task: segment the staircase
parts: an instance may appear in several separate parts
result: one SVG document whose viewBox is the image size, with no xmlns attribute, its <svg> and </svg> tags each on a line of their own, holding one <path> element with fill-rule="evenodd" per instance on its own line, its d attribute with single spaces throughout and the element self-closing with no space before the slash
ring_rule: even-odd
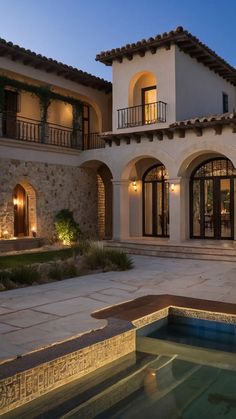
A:
<svg viewBox="0 0 236 419">
<path fill-rule="evenodd" d="M 130 254 L 172 258 L 179 258 L 186 259 L 219 261 L 236 262 L 236 246 L 234 246 L 234 242 L 226 245 L 220 243 L 212 244 L 199 244 L 195 244 L 195 241 L 184 242 L 179 244 L 170 244 L 167 242 L 158 243 L 158 240 L 155 244 L 142 241 L 134 241 L 129 240 L 121 242 L 113 241 L 108 241 L 103 245 L 107 248 L 112 249 L 118 249 Z"/>
</svg>

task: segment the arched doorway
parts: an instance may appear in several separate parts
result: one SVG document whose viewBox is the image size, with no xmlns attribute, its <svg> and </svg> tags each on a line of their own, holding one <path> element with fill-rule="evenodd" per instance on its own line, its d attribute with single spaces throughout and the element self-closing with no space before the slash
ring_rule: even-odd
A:
<svg viewBox="0 0 236 419">
<path fill-rule="evenodd" d="M 236 175 L 236 170 L 231 161 L 226 158 L 219 157 L 206 161 L 197 167 L 193 172 L 190 179 L 190 237 L 203 239 L 207 238 L 212 239 L 234 239 L 234 186 Z"/>
<path fill-rule="evenodd" d="M 17 184 L 14 189 L 13 194 L 14 216 L 14 236 L 17 237 L 28 236 L 29 234 L 29 201 L 28 196 L 25 189 L 22 185 L 18 184 Z"/>
<path fill-rule="evenodd" d="M 166 170 L 164 165 L 158 164 L 148 169 L 144 174 L 142 179 L 143 185 L 143 236 L 150 236 L 169 237 L 169 191 L 168 174 Z"/>
</svg>

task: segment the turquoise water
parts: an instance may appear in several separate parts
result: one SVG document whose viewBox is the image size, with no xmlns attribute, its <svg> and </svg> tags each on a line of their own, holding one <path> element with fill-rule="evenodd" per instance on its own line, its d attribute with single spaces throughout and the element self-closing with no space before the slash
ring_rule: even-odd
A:
<svg viewBox="0 0 236 419">
<path fill-rule="evenodd" d="M 98 419 L 193 419 L 236 419 L 236 372 L 189 362 L 181 360 L 177 357 L 161 368 L 148 373 L 150 377 L 143 381 L 145 386 L 106 412 L 95 417 Z"/>
<path fill-rule="evenodd" d="M 229 352 L 236 352 L 236 326 L 232 324 L 185 317 L 175 316 L 169 316 L 165 319 L 157 322 L 155 331 L 149 334 L 148 336 L 160 339 L 181 343 L 189 345 L 219 350 Z"/>
<path fill-rule="evenodd" d="M 211 321 L 173 316 L 169 316 L 151 325 L 145 327 L 139 331 L 137 339 L 139 350 L 157 355 L 156 361 L 148 368 L 143 379 L 143 385 L 127 397 L 105 412 L 96 416 L 96 419 L 209 419 L 236 419 L 236 329 L 235 325 Z M 161 363 L 164 356 L 165 361 Z"/>
</svg>

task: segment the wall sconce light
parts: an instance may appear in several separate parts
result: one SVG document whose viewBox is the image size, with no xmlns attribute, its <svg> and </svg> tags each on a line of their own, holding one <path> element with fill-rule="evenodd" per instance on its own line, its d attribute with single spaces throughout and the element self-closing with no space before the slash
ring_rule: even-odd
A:
<svg viewBox="0 0 236 419">
<path fill-rule="evenodd" d="M 13 199 L 13 204 L 15 208 L 17 207 L 19 202 L 18 203 L 18 199 L 19 198 L 15 197 Z"/>
<path fill-rule="evenodd" d="M 136 181 L 132 181 L 132 185 L 135 192 L 137 192 L 137 185 Z"/>
<path fill-rule="evenodd" d="M 32 233 L 32 235 L 35 239 L 36 235 L 37 235 L 35 226 L 33 226 L 31 231 Z"/>
<path fill-rule="evenodd" d="M 173 193 L 175 190 L 175 185 L 173 182 L 170 187 L 170 189 Z"/>
<path fill-rule="evenodd" d="M 3 233 L 3 235 L 4 239 L 8 239 L 8 234 L 9 234 L 7 230 L 6 229 Z"/>
</svg>

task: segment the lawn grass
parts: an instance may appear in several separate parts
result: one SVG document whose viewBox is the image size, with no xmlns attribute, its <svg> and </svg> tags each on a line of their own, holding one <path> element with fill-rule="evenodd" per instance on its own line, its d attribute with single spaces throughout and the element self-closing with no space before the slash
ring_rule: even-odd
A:
<svg viewBox="0 0 236 419">
<path fill-rule="evenodd" d="M 65 248 L 67 249 L 54 250 L 42 252 L 38 252 L 26 253 L 15 255 L 10 255 L 0 256 L 0 269 L 14 268 L 35 263 L 43 263 L 48 262 L 59 259 L 65 259 L 69 258 L 73 256 L 74 248 Z"/>
</svg>

